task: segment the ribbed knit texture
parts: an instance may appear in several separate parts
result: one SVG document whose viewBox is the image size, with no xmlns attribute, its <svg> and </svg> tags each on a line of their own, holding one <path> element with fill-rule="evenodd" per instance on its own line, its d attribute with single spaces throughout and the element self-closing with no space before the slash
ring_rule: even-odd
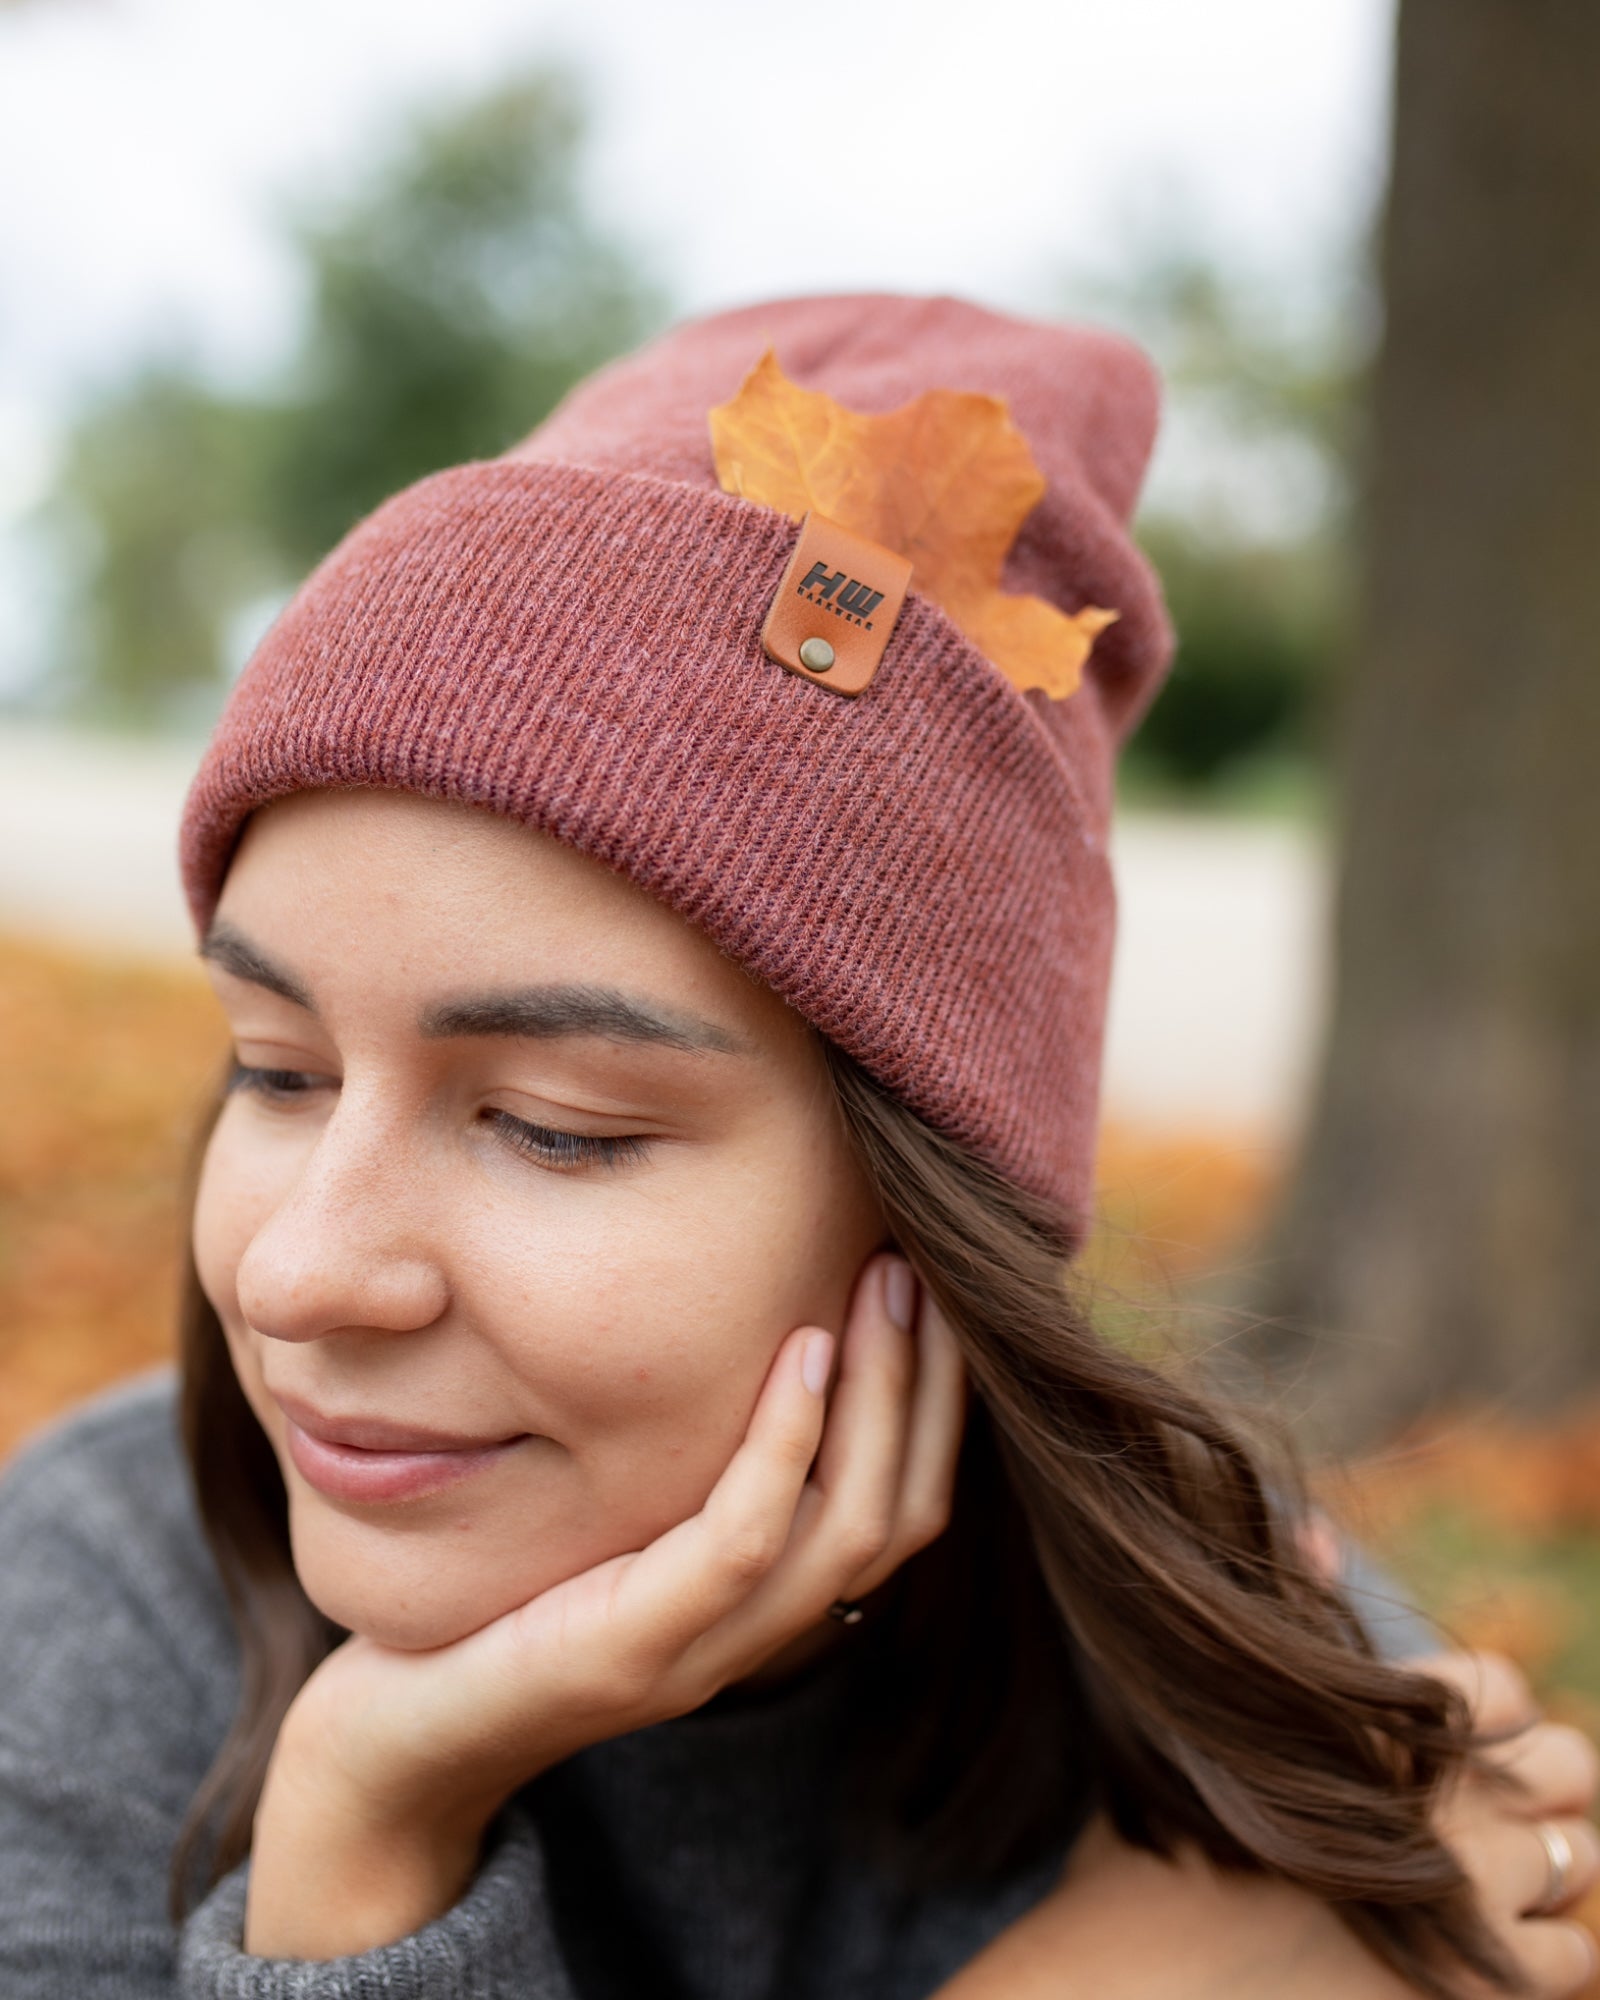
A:
<svg viewBox="0 0 1600 2000">
<path fill-rule="evenodd" d="M 232 1719 L 240 1685 L 237 1644 L 195 1509 L 176 1427 L 176 1378 L 165 1369 L 82 1404 L 0 1471 L 0 1996 L 12 2000 L 923 2000 L 1041 1896 L 1057 1869 L 1054 1856 L 995 1887 L 899 1900 L 847 1850 L 833 1816 L 854 1650 L 847 1644 L 809 1674 L 751 1703 L 723 1696 L 699 1711 L 583 1750 L 519 1793 L 495 1823 L 478 1872 L 454 1907 L 415 1933 L 372 1951 L 320 1963 L 261 1958 L 241 1949 L 250 1862 L 240 1864 L 175 1931 L 165 1918 L 166 1870 L 179 1824 Z M 1437 1639 L 1406 1609 L 1367 1595 L 1362 1610 L 1385 1651 L 1424 1650 Z M 1385 1593 L 1382 1577 L 1358 1569 L 1360 1588 Z"/>
<path fill-rule="evenodd" d="M 777 303 L 689 324 L 589 380 L 515 452 L 424 478 L 356 527 L 314 573 L 270 630 L 230 697 L 185 803 L 180 864 L 196 928 L 208 924 L 244 820 L 257 805 L 302 788 L 393 785 L 507 814 L 619 869 L 706 932 L 923 1116 L 1056 1206 L 1076 1234 L 1088 1218 L 1115 908 L 1106 850 L 1115 748 L 1152 699 L 1171 650 L 1159 589 L 1125 529 L 1155 430 L 1156 381 L 1140 352 L 1110 334 L 1026 322 L 954 301 L 867 297 Z M 771 343 L 790 376 L 858 410 L 885 410 L 932 386 L 1004 394 L 1051 485 L 1019 535 L 1004 581 L 1074 610 L 1091 601 L 1122 613 L 1096 643 L 1083 687 L 1064 702 L 1016 690 L 931 601 L 913 592 L 872 686 L 849 701 L 789 674 L 762 654 L 758 633 L 798 530 L 788 518 L 718 490 L 706 419 Z"/>
<path fill-rule="evenodd" d="M 321 1963 L 261 1958 L 241 1948 L 250 1862 L 228 1874 L 175 1932 L 164 1915 L 167 1863 L 183 1812 L 224 1736 L 239 1695 L 238 1654 L 225 1602 L 202 1537 L 176 1430 L 176 1377 L 165 1369 L 84 1403 L 0 1473 L 0 1994 L 12 2000 L 844 2000 L 919 2000 L 1039 1897 L 1060 1857 L 981 1894 L 902 1900 L 843 1851 L 831 1823 L 852 1647 L 770 1695 L 723 1697 L 690 1715 L 589 1747 L 518 1793 L 494 1823 L 479 1870 L 456 1906 L 411 1935 L 377 1949 Z"/>
</svg>

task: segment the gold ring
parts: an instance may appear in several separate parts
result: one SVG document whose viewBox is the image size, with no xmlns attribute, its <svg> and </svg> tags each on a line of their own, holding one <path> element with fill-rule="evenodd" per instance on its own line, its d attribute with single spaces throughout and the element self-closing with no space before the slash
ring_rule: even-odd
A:
<svg viewBox="0 0 1600 2000">
<path fill-rule="evenodd" d="M 1551 1910 L 1565 1899 L 1573 1870 L 1575 1857 L 1571 1842 L 1560 1827 L 1550 1821 L 1534 1823 L 1533 1829 L 1545 1849 L 1549 1871 L 1547 1886 L 1541 1898 L 1527 1914 L 1538 1915 Z"/>
</svg>

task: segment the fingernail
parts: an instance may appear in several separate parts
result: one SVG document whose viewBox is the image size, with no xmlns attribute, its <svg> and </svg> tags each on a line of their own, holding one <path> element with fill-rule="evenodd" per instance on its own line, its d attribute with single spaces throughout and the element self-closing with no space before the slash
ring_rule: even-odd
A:
<svg viewBox="0 0 1600 2000">
<path fill-rule="evenodd" d="M 833 1335 L 824 1331 L 817 1331 L 808 1336 L 803 1348 L 801 1370 L 804 1384 L 812 1394 L 820 1397 L 826 1388 L 833 1348 Z"/>
<path fill-rule="evenodd" d="M 902 1330 L 910 1330 L 915 1298 L 915 1279 L 909 1263 L 895 1257 L 886 1264 L 884 1278 L 884 1296 L 887 1313 L 893 1323 Z"/>
</svg>

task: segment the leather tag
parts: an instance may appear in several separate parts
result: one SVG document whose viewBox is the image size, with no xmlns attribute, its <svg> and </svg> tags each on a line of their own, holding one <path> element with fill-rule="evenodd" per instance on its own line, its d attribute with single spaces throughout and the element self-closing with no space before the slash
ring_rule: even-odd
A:
<svg viewBox="0 0 1600 2000">
<path fill-rule="evenodd" d="M 872 680 L 901 610 L 913 574 L 913 563 L 883 546 L 856 535 L 814 511 L 805 516 L 797 544 L 760 633 L 766 655 L 803 678 L 845 696 L 859 695 Z"/>
</svg>

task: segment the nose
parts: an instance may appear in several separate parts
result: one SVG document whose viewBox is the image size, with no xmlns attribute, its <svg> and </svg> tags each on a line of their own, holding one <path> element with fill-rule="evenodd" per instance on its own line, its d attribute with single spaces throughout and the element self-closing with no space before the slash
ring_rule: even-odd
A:
<svg viewBox="0 0 1600 2000">
<path fill-rule="evenodd" d="M 349 1079 L 294 1178 L 251 1237 L 237 1265 L 235 1283 L 239 1309 L 247 1325 L 266 1337 L 300 1342 L 355 1328 L 411 1332 L 435 1323 L 448 1305 L 449 1287 L 429 1232 L 429 1176 L 414 1132 L 400 1113 L 351 1090 Z"/>
</svg>

